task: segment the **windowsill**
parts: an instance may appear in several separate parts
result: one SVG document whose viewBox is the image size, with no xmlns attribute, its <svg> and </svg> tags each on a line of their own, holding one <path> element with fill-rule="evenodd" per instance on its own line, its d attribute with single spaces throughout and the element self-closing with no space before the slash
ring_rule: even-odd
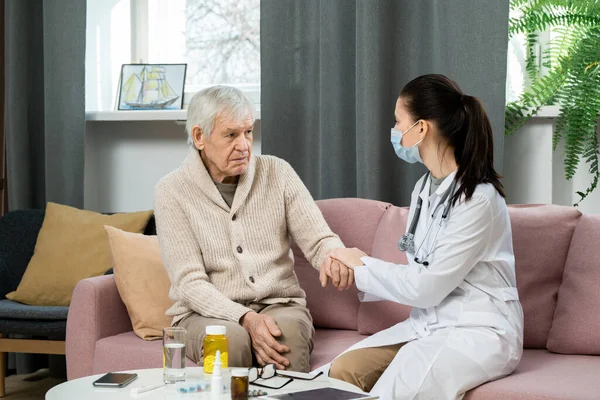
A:
<svg viewBox="0 0 600 400">
<path fill-rule="evenodd" d="M 86 121 L 185 121 L 187 117 L 187 110 L 157 110 L 119 111 L 90 111 L 86 112 Z M 559 106 L 543 106 L 540 110 L 533 118 L 556 118 L 559 114 Z M 255 111 L 255 119 L 260 120 L 261 116 L 260 107 L 257 107 Z"/>
<path fill-rule="evenodd" d="M 533 118 L 555 118 L 559 116 L 559 106 L 543 106 Z"/>
<path fill-rule="evenodd" d="M 90 111 L 86 112 L 86 121 L 146 121 L 169 120 L 173 121 L 182 120 L 186 120 L 187 110 L 148 110 L 126 111 Z"/>
<path fill-rule="evenodd" d="M 131 111 L 127 110 L 113 111 L 86 111 L 86 121 L 169 121 L 185 121 L 187 118 L 187 109 L 181 110 L 141 110 Z M 254 110 L 256 120 L 260 120 L 260 107 L 256 107 L 255 112 Z"/>
</svg>

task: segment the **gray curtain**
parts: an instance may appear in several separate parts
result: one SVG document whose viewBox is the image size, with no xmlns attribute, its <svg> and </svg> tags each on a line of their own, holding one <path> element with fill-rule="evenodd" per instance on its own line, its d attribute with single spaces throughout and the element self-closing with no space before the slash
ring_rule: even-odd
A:
<svg viewBox="0 0 600 400">
<path fill-rule="evenodd" d="M 8 204 L 10 210 L 26 208 L 44 208 L 47 200 L 77 207 L 83 207 L 84 135 L 85 131 L 85 94 L 84 90 L 86 22 L 86 0 L 5 0 L 5 40 L 6 120 Z M 32 372 L 42 367 L 50 365 L 51 375 L 65 376 L 64 356 L 48 356 L 10 353 L 8 367 L 20 374 Z"/>
<path fill-rule="evenodd" d="M 6 66 L 6 122 L 8 205 L 11 210 L 25 208 L 44 208 L 47 200 L 77 207 L 83 207 L 84 138 L 85 130 L 85 74 L 86 0 L 7 0 L 5 4 L 6 25 L 5 30 Z"/>
<path fill-rule="evenodd" d="M 412 79 L 425 73 L 442 73 L 456 81 L 466 93 L 482 99 L 491 119 L 495 136 L 495 165 L 501 173 L 502 162 L 509 0 L 480 1 L 475 0 L 261 0 L 261 83 L 262 153 L 276 155 L 290 162 L 299 174 L 315 198 L 360 197 L 392 202 L 397 205 L 408 205 L 414 184 L 426 169 L 421 165 L 409 165 L 396 158 L 389 140 L 390 130 L 393 125 L 395 100 L 403 86 Z"/>
</svg>

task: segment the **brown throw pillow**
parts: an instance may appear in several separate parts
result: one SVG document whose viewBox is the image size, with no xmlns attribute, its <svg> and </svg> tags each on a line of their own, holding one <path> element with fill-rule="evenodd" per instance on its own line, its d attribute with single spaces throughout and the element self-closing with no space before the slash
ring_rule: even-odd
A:
<svg viewBox="0 0 600 400">
<path fill-rule="evenodd" d="M 6 295 L 8 299 L 30 305 L 45 306 L 68 306 L 75 286 L 80 280 L 104 274 L 111 266 L 111 254 L 104 225 L 110 225 L 132 232 L 143 232 L 153 212 L 149 211 L 108 215 L 74 208 L 53 203 L 47 203 L 45 217 L 37 239 L 35 250 L 17 290 Z"/>
<path fill-rule="evenodd" d="M 171 307 L 173 303 L 169 298 L 170 281 L 166 270 L 162 262 L 157 237 L 130 233 L 109 226 L 105 226 L 109 239 L 110 246 L 114 261 L 114 275 L 117 288 L 123 302 L 126 306 L 135 334 L 145 340 L 162 339 L 162 328 L 170 326 L 172 318 L 165 315 L 166 310 Z"/>
</svg>

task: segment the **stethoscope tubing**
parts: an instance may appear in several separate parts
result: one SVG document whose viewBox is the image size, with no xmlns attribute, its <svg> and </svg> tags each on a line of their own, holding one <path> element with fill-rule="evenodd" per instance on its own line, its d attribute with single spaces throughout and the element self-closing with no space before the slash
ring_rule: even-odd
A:
<svg viewBox="0 0 600 400">
<path fill-rule="evenodd" d="M 433 250 L 443 223 L 449 217 L 454 192 L 456 185 L 456 181 L 455 179 L 443 195 L 440 201 L 436 206 L 431 216 L 431 220 L 428 225 L 423 239 L 414 253 L 414 261 L 420 264 L 427 266 L 429 265 L 428 259 L 433 252 Z M 398 247 L 400 251 L 407 251 L 412 248 L 414 249 L 414 236 L 420 215 L 422 204 L 421 194 L 429 177 L 430 173 L 428 173 L 425 178 L 420 190 L 414 216 L 407 234 L 403 236 L 399 242 Z M 443 212 L 431 246 L 429 252 L 427 252 L 424 258 L 420 260 L 417 256 L 419 253 L 431 231 L 433 225 L 435 221 L 438 211 L 443 204 L 444 207 Z M 407 246 L 403 243 L 408 239 L 409 243 Z"/>
</svg>

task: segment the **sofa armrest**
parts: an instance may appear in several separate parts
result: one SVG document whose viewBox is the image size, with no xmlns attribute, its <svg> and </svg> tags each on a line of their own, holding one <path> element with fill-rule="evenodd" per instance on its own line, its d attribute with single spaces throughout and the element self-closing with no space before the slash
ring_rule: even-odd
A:
<svg viewBox="0 0 600 400">
<path fill-rule="evenodd" d="M 125 306 L 122 301 L 116 287 L 113 274 L 81 280 L 75 287 L 68 313 L 66 339 L 67 376 L 69 380 L 93 374 L 94 355 L 97 341 L 104 338 L 133 330 L 132 325 Z"/>
</svg>

